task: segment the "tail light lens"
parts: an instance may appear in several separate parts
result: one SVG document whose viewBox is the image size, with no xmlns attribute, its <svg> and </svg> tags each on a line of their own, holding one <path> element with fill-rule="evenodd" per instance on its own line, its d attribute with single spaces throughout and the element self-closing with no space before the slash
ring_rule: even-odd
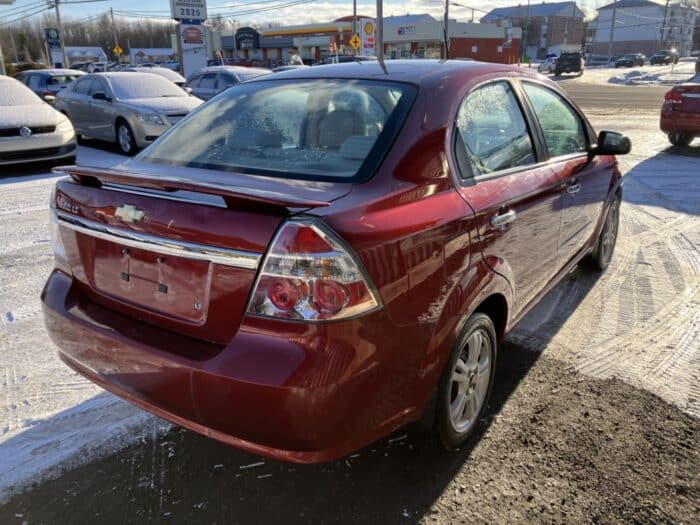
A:
<svg viewBox="0 0 700 525">
<path fill-rule="evenodd" d="M 666 93 L 664 100 L 664 105 L 673 109 L 682 103 L 682 92 L 681 92 L 674 89 Z"/>
<path fill-rule="evenodd" d="M 56 212 L 57 204 L 57 198 L 56 187 L 54 186 L 50 199 L 49 214 L 49 232 L 56 263 L 65 266 L 67 265 L 67 254 L 61 238 Z"/>
<path fill-rule="evenodd" d="M 322 223 L 312 220 L 292 220 L 285 223 L 275 237 L 265 257 L 247 309 L 249 314 L 268 317 L 315 322 L 350 318 L 365 314 L 380 307 L 381 303 L 372 283 L 360 263 L 345 244 Z"/>
</svg>

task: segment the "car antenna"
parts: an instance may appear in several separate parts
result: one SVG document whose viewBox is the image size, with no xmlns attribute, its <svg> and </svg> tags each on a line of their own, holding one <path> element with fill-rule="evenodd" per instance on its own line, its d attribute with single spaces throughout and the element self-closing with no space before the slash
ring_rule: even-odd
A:
<svg viewBox="0 0 700 525">
<path fill-rule="evenodd" d="M 376 0 L 376 17 L 375 32 L 376 36 L 377 56 L 378 61 L 384 73 L 388 75 L 388 73 L 384 59 L 383 25 L 383 0 Z"/>
</svg>

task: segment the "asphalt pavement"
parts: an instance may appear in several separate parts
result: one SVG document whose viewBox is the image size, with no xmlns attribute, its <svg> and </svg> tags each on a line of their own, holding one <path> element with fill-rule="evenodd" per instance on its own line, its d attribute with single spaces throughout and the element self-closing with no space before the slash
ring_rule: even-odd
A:
<svg viewBox="0 0 700 525">
<path fill-rule="evenodd" d="M 580 107 L 586 111 L 611 110 L 618 112 L 659 112 L 665 93 L 670 90 L 670 86 L 626 86 L 586 83 L 581 81 L 564 79 L 558 81 L 562 88 L 566 90 Z"/>
</svg>

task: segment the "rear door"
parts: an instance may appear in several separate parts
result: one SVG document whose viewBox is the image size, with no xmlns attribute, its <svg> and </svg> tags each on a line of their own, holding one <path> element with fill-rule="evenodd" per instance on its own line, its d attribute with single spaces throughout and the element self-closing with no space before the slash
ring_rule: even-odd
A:
<svg viewBox="0 0 700 525">
<path fill-rule="evenodd" d="M 90 99 L 89 93 L 91 89 L 93 76 L 87 76 L 78 80 L 75 86 L 71 91 L 66 93 L 65 101 L 70 119 L 78 132 L 89 135 L 89 107 L 88 103 Z"/>
<path fill-rule="evenodd" d="M 543 84 L 522 80 L 523 92 L 527 97 L 541 129 L 547 156 L 550 160 L 550 166 L 554 170 L 562 185 L 562 224 L 558 250 L 561 262 L 565 263 L 577 255 L 594 233 L 602 208 L 610 187 L 612 176 L 612 167 L 607 160 L 590 156 L 588 152 L 593 139 L 590 129 L 583 117 L 563 96 Z"/>
<path fill-rule="evenodd" d="M 87 104 L 89 108 L 87 118 L 89 133 L 93 136 L 108 140 L 114 140 L 115 136 L 114 129 L 113 105 L 114 101 L 112 92 L 104 79 L 95 77 L 92 82 L 89 90 Z M 103 93 L 112 99 L 112 101 L 102 100 L 96 100 L 91 97 L 98 92 Z"/>
<path fill-rule="evenodd" d="M 508 279 L 513 289 L 514 297 L 514 316 L 518 315 L 560 269 L 555 263 L 560 224 L 561 182 L 550 166 L 538 163 L 542 156 L 539 143 L 525 114 L 515 86 L 511 81 L 499 80 L 477 88 L 464 99 L 457 116 L 454 153 L 462 176 L 461 194 L 474 211 L 485 261 L 496 271 Z"/>
</svg>

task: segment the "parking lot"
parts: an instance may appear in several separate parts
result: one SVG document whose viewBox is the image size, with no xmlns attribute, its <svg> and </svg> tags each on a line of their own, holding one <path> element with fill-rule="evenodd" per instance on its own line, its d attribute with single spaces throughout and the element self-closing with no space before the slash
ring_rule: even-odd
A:
<svg viewBox="0 0 700 525">
<path fill-rule="evenodd" d="M 454 454 L 443 452 L 430 437 L 415 429 L 402 431 L 342 460 L 319 466 L 295 466 L 264 460 L 170 425 L 106 394 L 62 365 L 44 331 L 38 297 L 53 262 L 47 230 L 47 202 L 56 177 L 45 168 L 6 169 L 0 182 L 0 350 L 5 358 L 2 372 L 4 437 L 0 445 L 0 492 L 6 500 L 0 511 L 1 523 L 132 522 L 145 518 L 166 522 L 360 522 L 372 520 L 388 522 L 610 521 L 691 522 L 697 519 L 700 424 L 700 250 L 700 140 L 686 149 L 671 147 L 658 128 L 659 103 L 666 88 L 607 86 L 563 81 L 597 128 L 623 132 L 633 139 L 633 153 L 620 159 L 625 181 L 619 241 L 611 267 L 600 277 L 578 267 L 531 312 L 510 335 L 501 356 L 491 405 L 470 445 Z M 110 166 L 124 159 L 114 146 L 86 140 L 79 146 L 78 164 Z"/>
</svg>

